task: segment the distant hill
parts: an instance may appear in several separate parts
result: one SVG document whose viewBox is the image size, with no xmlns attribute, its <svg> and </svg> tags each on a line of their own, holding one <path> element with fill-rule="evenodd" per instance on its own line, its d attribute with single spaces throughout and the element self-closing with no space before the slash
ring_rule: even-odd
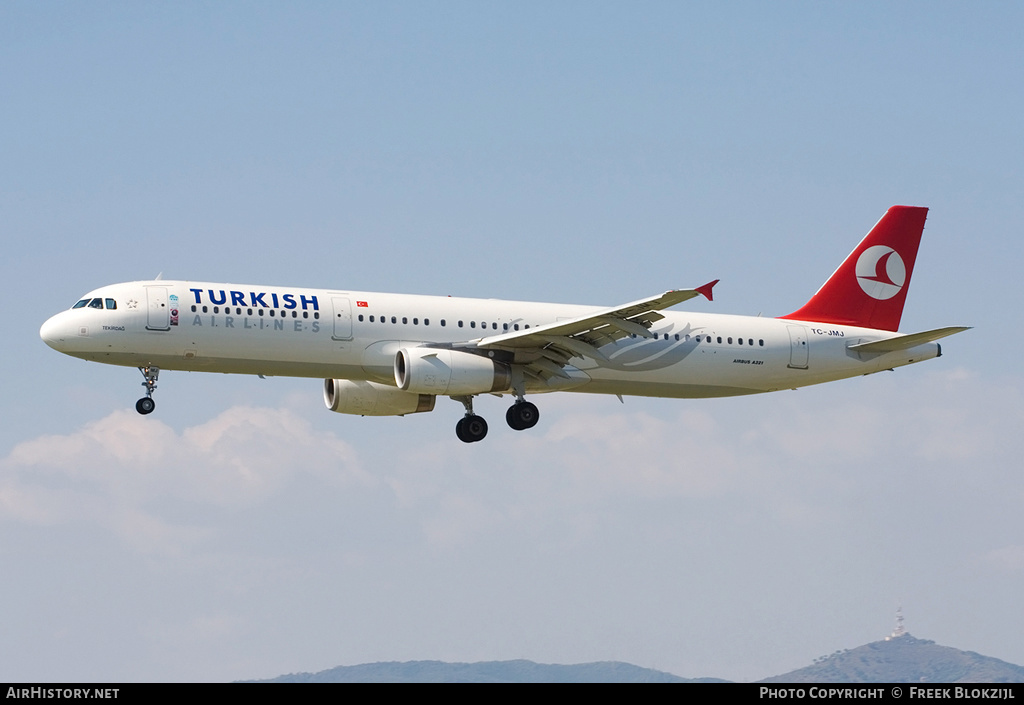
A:
<svg viewBox="0 0 1024 705">
<path fill-rule="evenodd" d="M 878 641 L 823 657 L 810 666 L 766 679 L 759 682 L 874 683 L 910 683 L 917 682 L 940 683 L 1024 683 L 1024 667 L 974 653 L 937 645 L 933 641 L 917 639 L 908 634 L 883 641 Z"/>
<path fill-rule="evenodd" d="M 888 640 L 875 642 L 817 659 L 811 666 L 765 679 L 758 682 L 820 683 L 1024 683 L 1024 668 L 1001 660 L 943 646 L 905 634 Z M 516 683 L 724 683 L 729 681 L 713 678 L 687 679 L 665 672 L 644 668 L 621 662 L 600 662 L 572 665 L 539 664 L 528 660 L 450 663 L 437 661 L 385 662 L 339 667 L 315 673 L 291 674 L 254 682 L 299 683 L 439 682 Z"/>
<path fill-rule="evenodd" d="M 449 663 L 438 661 L 382 662 L 351 666 L 342 666 L 320 672 L 291 674 L 267 680 L 247 682 L 280 683 L 365 683 L 377 682 L 400 683 L 581 683 L 665 683 L 726 682 L 716 679 L 689 680 L 664 672 L 620 662 L 600 662 L 572 665 L 539 664 L 528 660 L 514 660 L 470 663 Z"/>
</svg>

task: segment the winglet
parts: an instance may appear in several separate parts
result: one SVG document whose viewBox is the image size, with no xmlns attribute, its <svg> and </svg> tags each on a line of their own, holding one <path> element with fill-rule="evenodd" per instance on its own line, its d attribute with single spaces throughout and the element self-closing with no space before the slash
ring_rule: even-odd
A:
<svg viewBox="0 0 1024 705">
<path fill-rule="evenodd" d="M 715 280 L 701 286 L 695 288 L 694 290 L 703 295 L 709 301 L 713 301 L 712 291 L 713 287 L 721 280 Z"/>
</svg>

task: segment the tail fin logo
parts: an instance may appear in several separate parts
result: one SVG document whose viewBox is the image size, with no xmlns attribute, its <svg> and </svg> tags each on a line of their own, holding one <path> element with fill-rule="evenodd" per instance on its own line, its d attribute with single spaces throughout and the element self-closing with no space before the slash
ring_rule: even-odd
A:
<svg viewBox="0 0 1024 705">
<path fill-rule="evenodd" d="M 875 245 L 865 249 L 858 258 L 855 270 L 858 282 L 865 293 L 876 300 L 886 300 L 895 296 L 903 287 L 906 280 L 906 269 L 904 261 L 899 254 L 891 247 L 883 245 Z"/>
</svg>

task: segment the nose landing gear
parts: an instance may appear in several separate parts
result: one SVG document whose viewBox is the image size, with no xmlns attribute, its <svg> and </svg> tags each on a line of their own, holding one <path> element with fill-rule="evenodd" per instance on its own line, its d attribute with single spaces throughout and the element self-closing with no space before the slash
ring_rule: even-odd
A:
<svg viewBox="0 0 1024 705">
<path fill-rule="evenodd" d="M 152 397 L 153 393 L 157 387 L 156 383 L 159 376 L 159 368 L 150 366 L 152 367 L 140 367 L 139 369 L 146 380 L 141 384 L 146 388 L 146 396 L 138 400 L 135 407 L 138 413 L 144 415 L 151 413 L 155 408 L 155 402 Z"/>
</svg>

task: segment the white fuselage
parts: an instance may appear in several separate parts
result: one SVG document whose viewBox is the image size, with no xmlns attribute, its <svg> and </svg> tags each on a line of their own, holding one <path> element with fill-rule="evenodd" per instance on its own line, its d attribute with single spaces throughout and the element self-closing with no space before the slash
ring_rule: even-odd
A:
<svg viewBox="0 0 1024 705">
<path fill-rule="evenodd" d="M 56 314 L 43 325 L 40 336 L 53 348 L 76 357 L 109 364 L 177 370 L 362 380 L 395 386 L 394 360 L 398 350 L 428 344 L 458 344 L 586 315 L 600 307 L 576 305 L 158 280 L 111 285 L 93 291 L 82 300 L 114 300 L 102 308 L 86 305 Z M 850 346 L 894 337 L 896 333 L 857 327 L 757 317 L 663 311 L 664 318 L 650 327 L 654 337 L 628 336 L 600 348 L 606 360 L 573 357 L 569 374 L 544 383 L 533 381 L 527 386 L 530 393 L 561 389 L 594 393 L 689 398 L 732 396 L 800 387 L 884 370 L 939 356 L 940 348 L 934 341 L 896 352 L 866 354 L 849 350 Z"/>
</svg>

